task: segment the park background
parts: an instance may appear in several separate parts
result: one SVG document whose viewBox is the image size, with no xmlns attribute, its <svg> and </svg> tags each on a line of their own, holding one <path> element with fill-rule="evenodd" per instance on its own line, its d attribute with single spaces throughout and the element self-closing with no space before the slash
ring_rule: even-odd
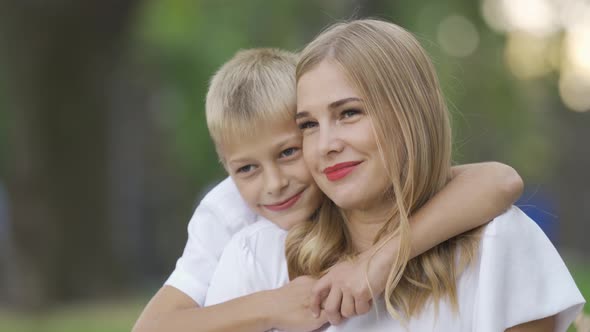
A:
<svg viewBox="0 0 590 332">
<path fill-rule="evenodd" d="M 460 0 L 436 1 L 334 0 L 307 1 L 135 0 L 65 1 L 0 0 L 0 332 L 129 331 L 142 307 L 170 273 L 185 244 L 187 223 L 202 195 L 225 176 L 207 133 L 203 107 L 209 77 L 239 49 L 272 46 L 298 51 L 327 25 L 339 20 L 372 16 L 390 20 L 414 32 L 435 61 L 453 118 L 455 161 L 461 163 L 495 160 L 514 166 L 526 181 L 526 191 L 518 204 L 539 222 L 564 257 L 586 299 L 590 298 L 590 90 L 590 2 L 583 0 Z"/>
</svg>

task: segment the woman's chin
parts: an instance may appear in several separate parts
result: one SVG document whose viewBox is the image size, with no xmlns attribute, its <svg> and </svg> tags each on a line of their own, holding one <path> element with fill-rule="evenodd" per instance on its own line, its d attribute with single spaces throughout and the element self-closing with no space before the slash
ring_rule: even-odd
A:
<svg viewBox="0 0 590 332">
<path fill-rule="evenodd" d="M 359 200 L 349 197 L 343 196 L 345 197 L 337 197 L 334 199 L 332 199 L 335 204 L 339 207 L 344 210 L 353 210 L 361 208 L 362 203 L 361 205 L 360 200 Z"/>
</svg>

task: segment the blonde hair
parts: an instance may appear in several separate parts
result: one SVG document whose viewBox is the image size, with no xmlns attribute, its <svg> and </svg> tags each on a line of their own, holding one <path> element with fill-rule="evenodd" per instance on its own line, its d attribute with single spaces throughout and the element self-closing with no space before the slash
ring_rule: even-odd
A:
<svg viewBox="0 0 590 332">
<path fill-rule="evenodd" d="M 431 296 L 438 311 L 438 300 L 448 297 L 453 308 L 457 309 L 456 281 L 460 273 L 473 258 L 480 240 L 475 236 L 462 236 L 445 242 L 410 261 L 409 216 L 422 206 L 446 184 L 450 177 L 451 155 L 451 133 L 449 116 L 433 65 L 418 41 L 407 31 L 394 24 L 377 20 L 358 20 L 352 22 L 335 24 L 322 33 L 302 51 L 296 74 L 297 80 L 325 60 L 338 65 L 364 101 L 365 110 L 372 120 L 374 134 L 391 183 L 391 216 L 375 238 L 375 244 L 386 234 L 399 235 L 400 247 L 395 262 L 391 267 L 384 294 L 388 311 L 392 316 L 403 319 L 418 314 Z M 354 255 L 343 212 L 328 199 L 319 210 L 317 221 L 302 223 L 291 230 L 285 244 L 290 278 L 307 274 L 321 276 L 332 265 L 342 259 Z M 457 251 L 461 252 L 460 261 L 456 262 Z"/>
<path fill-rule="evenodd" d="M 206 115 L 209 132 L 219 152 L 219 145 L 225 143 L 254 135 L 270 121 L 287 120 L 293 121 L 296 104 L 296 94 L 295 71 L 297 60 L 296 54 L 283 50 L 267 48 L 240 50 L 236 55 L 222 66 L 211 79 L 206 100 Z"/>
</svg>

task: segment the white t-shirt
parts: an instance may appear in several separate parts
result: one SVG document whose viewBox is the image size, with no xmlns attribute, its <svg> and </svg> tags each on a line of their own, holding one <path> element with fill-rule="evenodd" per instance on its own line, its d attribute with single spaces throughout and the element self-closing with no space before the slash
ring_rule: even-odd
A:
<svg viewBox="0 0 590 332">
<path fill-rule="evenodd" d="M 220 258 L 219 263 L 212 277 L 205 304 L 206 306 L 216 304 L 259 291 L 278 288 L 289 282 L 288 272 L 284 249 L 284 244 L 287 232 L 270 221 L 260 216 L 256 222 L 238 232 L 227 245 Z"/>
<path fill-rule="evenodd" d="M 499 332 L 513 326 L 557 314 L 557 331 L 565 331 L 582 308 L 584 301 L 562 259 L 539 227 L 518 208 L 513 207 L 487 225 L 482 235 L 479 257 L 461 276 L 458 282 L 459 314 L 454 314 L 447 299 L 439 302 L 439 313 L 436 317 L 433 303 L 429 302 L 419 316 L 412 318 L 408 323 L 408 331 L 460 331 Z M 289 282 L 284 250 L 284 243 L 287 233 L 267 220 L 261 220 L 236 234 L 225 249 L 211 281 L 206 305 L 214 304 L 261 290 L 277 288 Z M 406 331 L 402 325 L 388 314 L 381 298 L 370 313 L 349 319 L 340 325 L 327 327 L 325 331 Z"/>
<path fill-rule="evenodd" d="M 194 213 L 188 225 L 188 239 L 183 254 L 177 261 L 175 269 L 165 283 L 180 290 L 189 296 L 200 305 L 204 303 L 211 278 L 223 250 L 234 234 L 256 220 L 256 216 L 248 207 L 240 195 L 233 181 L 228 177 L 209 192 L 201 201 Z"/>
</svg>

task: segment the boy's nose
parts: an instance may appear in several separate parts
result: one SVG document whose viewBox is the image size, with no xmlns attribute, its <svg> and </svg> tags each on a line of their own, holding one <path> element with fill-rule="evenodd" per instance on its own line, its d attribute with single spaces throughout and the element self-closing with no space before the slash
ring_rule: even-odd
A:
<svg viewBox="0 0 590 332">
<path fill-rule="evenodd" d="M 279 167 L 274 167 L 267 169 L 266 176 L 266 194 L 274 196 L 279 195 L 282 191 L 288 184 L 288 180 L 281 171 Z"/>
</svg>

